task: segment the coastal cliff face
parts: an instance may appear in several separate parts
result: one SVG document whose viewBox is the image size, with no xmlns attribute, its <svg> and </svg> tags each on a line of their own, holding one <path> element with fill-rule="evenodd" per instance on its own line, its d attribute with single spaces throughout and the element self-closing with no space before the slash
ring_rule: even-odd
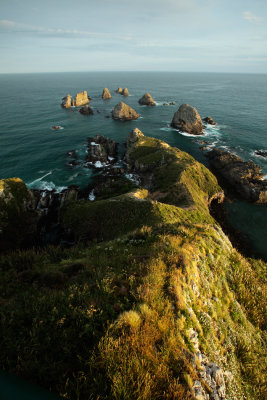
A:
<svg viewBox="0 0 267 400">
<path fill-rule="evenodd" d="M 3 326 L 3 349 L 0 354 L 0 368 L 8 369 L 51 389 L 71 400 L 92 398 L 139 399 L 162 398 L 190 400 L 224 400 L 261 400 L 264 396 L 264 383 L 265 354 L 263 329 L 265 323 L 263 306 L 266 287 L 264 276 L 265 262 L 243 258 L 232 246 L 229 240 L 209 212 L 209 203 L 215 198 L 222 199 L 223 193 L 213 174 L 189 155 L 155 138 L 147 137 L 136 128 L 128 136 L 125 157 L 129 174 L 137 174 L 142 184 L 127 192 L 96 201 L 74 199 L 61 207 L 60 218 L 66 229 L 72 231 L 79 245 L 69 249 L 49 248 L 39 252 L 30 251 L 0 257 L 0 289 L 1 315 L 6 322 Z M 19 331 L 19 340 L 15 335 Z"/>
</svg>

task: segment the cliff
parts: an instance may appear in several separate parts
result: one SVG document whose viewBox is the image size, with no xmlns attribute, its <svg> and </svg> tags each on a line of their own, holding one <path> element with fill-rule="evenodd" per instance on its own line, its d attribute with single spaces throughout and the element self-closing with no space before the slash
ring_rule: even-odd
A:
<svg viewBox="0 0 267 400">
<path fill-rule="evenodd" d="M 264 369 L 266 365 L 264 342 L 264 307 L 266 284 L 264 278 L 265 263 L 259 260 L 246 259 L 237 252 L 209 212 L 209 203 L 215 198 L 221 199 L 223 194 L 213 174 L 187 154 L 157 139 L 147 137 L 135 129 L 127 138 L 126 160 L 129 172 L 138 174 L 142 185 L 126 193 L 113 196 L 107 199 L 90 202 L 85 200 L 74 201 L 61 208 L 61 219 L 67 229 L 72 230 L 79 244 L 69 249 L 50 247 L 40 251 L 32 250 L 0 256 L 0 279 L 2 335 L 2 347 L 0 355 L 0 368 L 9 370 L 51 389 L 68 399 L 152 399 L 248 399 L 264 399 Z"/>
</svg>

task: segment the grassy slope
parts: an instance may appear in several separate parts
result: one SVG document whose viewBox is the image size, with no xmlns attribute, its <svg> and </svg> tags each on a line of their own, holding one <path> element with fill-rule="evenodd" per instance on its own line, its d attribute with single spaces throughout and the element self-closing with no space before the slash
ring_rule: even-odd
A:
<svg viewBox="0 0 267 400">
<path fill-rule="evenodd" d="M 1 257 L 0 302 L 2 346 L 0 357 L 0 366 L 58 392 L 67 399 L 192 399 L 191 383 L 199 377 L 198 364 L 193 368 L 192 356 L 195 351 L 188 331 L 191 327 L 198 333 L 201 351 L 212 361 L 232 373 L 227 375 L 227 399 L 264 399 L 264 312 L 265 288 L 264 271 L 267 265 L 260 261 L 245 259 L 233 249 L 229 241 L 208 213 L 207 200 L 220 190 L 215 180 L 209 180 L 209 172 L 185 154 L 195 172 L 183 170 L 179 175 L 190 191 L 190 208 L 183 203 L 183 208 L 153 200 L 145 189 L 94 203 L 76 203 L 65 209 L 62 215 L 66 224 L 74 228 L 77 238 L 96 237 L 103 242 L 93 242 L 67 250 L 52 248 L 39 252 L 19 252 Z M 162 192 L 167 189 L 171 195 L 176 183 L 172 179 L 166 188 L 159 187 Z M 202 173 L 207 177 L 205 182 Z"/>
</svg>

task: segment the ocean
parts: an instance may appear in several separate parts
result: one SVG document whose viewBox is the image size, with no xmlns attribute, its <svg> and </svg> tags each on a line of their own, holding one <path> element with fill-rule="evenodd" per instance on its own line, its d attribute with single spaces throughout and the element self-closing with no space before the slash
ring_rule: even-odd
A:
<svg viewBox="0 0 267 400">
<path fill-rule="evenodd" d="M 119 152 L 123 155 L 124 145 L 128 133 L 137 126 L 145 135 L 159 138 L 191 154 L 199 161 L 207 165 L 207 159 L 200 149 L 202 140 L 208 141 L 208 147 L 218 147 L 236 154 L 245 160 L 255 162 L 260 166 L 267 178 L 267 158 L 255 155 L 255 150 L 267 150 L 267 75 L 237 74 L 153 72 L 81 72 L 77 73 L 9 74 L 0 74 L 0 99 L 1 103 L 0 120 L 0 153 L 1 159 L 0 178 L 19 177 L 31 188 L 62 190 L 70 185 L 86 186 L 92 181 L 92 170 L 79 166 L 72 168 L 67 164 L 69 160 L 66 152 L 76 149 L 80 162 L 85 160 L 87 138 L 99 133 L 120 142 Z M 227 211 L 233 226 L 245 234 L 254 247 L 255 253 L 267 260 L 267 206 L 250 204 L 239 201 L 227 205 Z M 202 117 L 211 116 L 217 123 L 216 127 L 211 126 L 204 130 L 204 135 L 198 137 L 180 133 L 169 126 L 174 113 L 182 103 L 188 103 L 197 108 Z M 73 95 L 86 89 L 92 99 L 90 104 L 96 114 L 92 116 L 85 116 L 76 111 L 62 109 L 60 105 L 62 97 L 69 93 Z M 138 120 L 126 122 L 115 121 L 106 117 L 119 101 L 124 101 L 135 109 L 141 116 Z M 138 100 L 146 92 L 150 93 L 157 103 L 156 107 L 139 106 Z M 114 91 L 119 87 L 128 87 L 130 94 L 126 99 Z M 111 100 L 102 100 L 101 95 L 104 87 L 108 87 L 112 95 Z M 175 106 L 164 106 L 163 102 L 176 102 Z M 60 125 L 63 129 L 54 131 L 52 125 Z"/>
</svg>

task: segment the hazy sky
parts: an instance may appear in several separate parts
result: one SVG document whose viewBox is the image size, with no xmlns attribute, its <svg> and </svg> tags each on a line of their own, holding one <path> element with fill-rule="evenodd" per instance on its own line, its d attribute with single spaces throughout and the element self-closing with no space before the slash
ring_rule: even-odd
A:
<svg viewBox="0 0 267 400">
<path fill-rule="evenodd" d="M 267 0 L 77 0 L 0 0 L 0 49 L 1 53 L 0 72 L 30 72 L 118 70 L 201 71 L 212 72 L 244 72 L 267 73 Z"/>
</svg>

